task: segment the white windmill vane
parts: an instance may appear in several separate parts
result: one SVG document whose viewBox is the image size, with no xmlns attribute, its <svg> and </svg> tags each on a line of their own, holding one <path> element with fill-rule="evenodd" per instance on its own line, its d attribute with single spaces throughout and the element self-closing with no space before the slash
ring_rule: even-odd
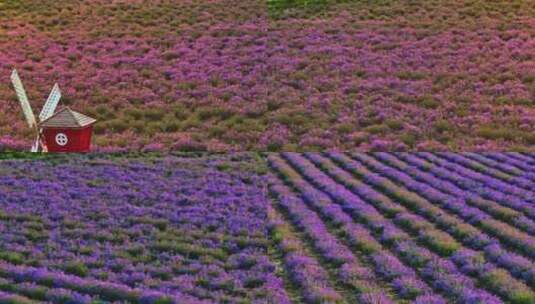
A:
<svg viewBox="0 0 535 304">
<path fill-rule="evenodd" d="M 35 130 L 36 134 L 36 140 L 32 146 L 31 152 L 36 152 L 41 151 L 46 152 L 47 150 L 41 139 L 42 130 L 38 128 L 38 125 L 21 80 L 16 69 L 14 69 L 11 75 L 11 80 L 23 111 L 23 113 L 28 124 L 31 129 Z M 39 122 L 42 122 L 53 115 L 61 98 L 61 92 L 57 83 L 53 87 L 53 88 L 44 106 L 39 115 Z"/>
</svg>

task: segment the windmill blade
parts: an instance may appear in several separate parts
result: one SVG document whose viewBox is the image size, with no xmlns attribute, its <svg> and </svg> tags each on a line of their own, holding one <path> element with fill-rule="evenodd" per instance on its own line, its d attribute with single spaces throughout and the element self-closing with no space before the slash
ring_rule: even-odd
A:
<svg viewBox="0 0 535 304">
<path fill-rule="evenodd" d="M 41 122 L 45 120 L 54 114 L 56 108 L 61 97 L 61 92 L 57 83 L 56 83 L 53 88 L 41 112 L 39 116 L 39 119 Z"/>
<path fill-rule="evenodd" d="M 32 146 L 30 151 L 33 152 L 39 152 L 39 149 L 41 145 L 42 147 L 41 139 L 41 135 L 42 134 L 38 133 L 36 138 Z"/>
<path fill-rule="evenodd" d="M 40 133 L 37 138 L 35 144 L 37 148 L 36 147 L 37 152 L 39 151 L 44 153 L 48 152 L 48 149 L 44 140 L 42 133 L 40 131 Z"/>
<path fill-rule="evenodd" d="M 36 140 L 32 146 L 30 152 L 38 152 L 39 144 L 39 140 Z"/>
<path fill-rule="evenodd" d="M 13 70 L 11 76 L 11 80 L 22 108 L 25 117 L 28 124 L 31 128 L 36 126 L 36 120 L 32 110 L 25 91 L 20 78 L 16 70 Z"/>
</svg>

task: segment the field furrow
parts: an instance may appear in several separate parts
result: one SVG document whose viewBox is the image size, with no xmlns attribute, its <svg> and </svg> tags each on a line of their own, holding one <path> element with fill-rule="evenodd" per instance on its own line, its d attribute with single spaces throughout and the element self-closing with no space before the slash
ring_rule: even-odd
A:
<svg viewBox="0 0 535 304">
<path fill-rule="evenodd" d="M 369 202 L 361 199 L 343 186 L 336 182 L 317 168 L 303 157 L 296 154 L 285 153 L 284 156 L 294 168 L 298 171 L 310 182 L 332 197 L 334 200 L 344 204 L 349 204 L 349 208 L 357 208 L 353 214 L 364 212 L 368 212 L 366 220 L 372 221 L 372 225 L 385 230 L 393 229 L 391 232 L 394 239 L 398 237 L 399 233 L 412 235 L 416 244 L 412 242 L 411 246 L 418 244 L 429 247 L 429 250 L 417 249 L 423 252 L 424 256 L 422 259 L 426 262 L 426 256 L 431 255 L 430 264 L 425 264 L 426 267 L 432 267 L 437 266 L 442 269 L 438 272 L 446 271 L 449 275 L 444 283 L 452 289 L 458 283 L 457 278 L 461 280 L 468 288 L 475 288 L 475 284 L 473 280 L 466 276 L 462 275 L 453 262 L 440 256 L 446 256 L 459 245 L 456 242 L 445 234 L 437 231 L 430 225 L 425 225 L 425 221 L 418 219 L 417 216 L 411 218 L 403 215 L 403 207 L 398 206 L 397 208 L 386 211 L 385 205 L 369 203 Z M 464 299 L 473 296 L 497 300 L 491 294 L 477 288 L 467 293 L 465 289 L 457 290 L 459 293 L 455 295 L 459 299 Z M 396 216 L 392 221 L 382 216 L 381 212 L 391 217 Z M 438 274 L 431 270 L 433 276 Z M 442 279 L 439 277 L 432 277 L 435 279 Z M 441 267 L 450 269 L 447 271 Z M 395 215 L 400 212 L 400 216 Z M 420 223 L 424 225 L 414 225 Z"/>
<path fill-rule="evenodd" d="M 465 245 L 475 250 L 482 249 L 490 260 L 499 263 L 508 269 L 510 273 L 528 282 L 533 286 L 533 262 L 530 258 L 510 252 L 506 249 L 512 247 L 513 251 L 521 251 L 529 256 L 532 252 L 522 247 L 521 243 L 529 244 L 529 239 L 525 240 L 527 236 L 498 221 L 494 220 L 477 209 L 457 204 L 456 201 L 440 195 L 437 191 L 424 184 L 418 183 L 399 172 L 382 168 L 385 171 L 379 171 L 414 191 L 412 193 L 383 178 L 378 178 L 377 186 L 381 188 L 419 214 L 423 215 L 429 220 L 435 223 Z M 357 175 L 367 169 L 349 160 L 349 165 Z M 500 243 L 474 227 L 478 227 L 497 237 L 509 247 L 501 248 Z M 358 155 L 353 155 L 371 166 L 372 161 L 365 155 Z M 379 163 L 375 162 L 376 169 L 383 166 Z M 448 211 L 452 212 L 461 217 L 451 216 Z M 449 210 L 446 211 L 434 205 L 435 204 Z M 517 237 L 518 235 L 523 235 L 523 240 Z M 518 269 L 523 269 L 519 273 Z"/>
<path fill-rule="evenodd" d="M 443 168 L 435 167 L 430 163 L 415 156 L 400 153 L 398 154 L 378 153 L 373 155 L 379 160 L 409 175 L 417 181 L 424 183 L 446 195 L 454 199 L 459 199 L 459 203 L 477 207 L 483 212 L 488 213 L 497 219 L 502 220 L 532 235 L 535 235 L 535 214 L 527 203 L 520 202 L 514 204 L 497 200 L 487 200 L 477 193 L 486 190 L 476 190 L 469 185 L 471 181 L 457 174 Z M 477 186 L 477 189 L 480 189 L 484 187 Z"/>
<path fill-rule="evenodd" d="M 0 291 L 0 303 L 26 304 L 30 304 L 47 303 L 42 301 L 33 300 L 27 297 L 23 296 L 13 293 L 8 292 Z"/>
<path fill-rule="evenodd" d="M 510 158 L 505 155 L 495 153 L 493 154 L 485 153 L 487 154 L 468 153 L 464 153 L 465 156 L 471 159 L 479 162 L 485 165 L 501 171 L 507 174 L 512 175 L 512 183 L 519 183 L 518 179 L 526 180 L 530 183 L 535 181 L 535 166 L 531 166 L 526 162 L 521 162 Z"/>
<path fill-rule="evenodd" d="M 466 249 L 461 246 L 456 240 L 469 246 L 476 251 L 481 248 L 472 240 L 465 239 L 469 230 L 471 234 L 479 232 L 475 228 L 465 224 L 456 218 L 447 215 L 439 208 L 419 197 L 416 193 L 412 193 L 396 185 L 377 174 L 372 174 L 364 167 L 355 164 L 355 162 L 342 155 L 331 154 L 335 159 L 342 160 L 342 165 L 351 166 L 353 172 L 369 183 L 382 190 L 412 211 L 425 217 L 429 222 L 413 214 L 404 212 L 399 214 L 406 213 L 412 221 L 411 225 L 415 226 L 420 236 L 427 234 L 428 235 L 426 239 L 429 247 L 446 256 L 451 256 L 462 267 L 463 262 L 454 257 L 463 256 Z M 535 295 L 529 288 L 520 282 L 513 279 L 505 270 L 495 266 L 490 260 L 486 265 L 493 270 L 490 272 L 481 267 L 479 272 L 475 273 L 481 282 L 489 288 L 508 297 L 516 297 L 516 294 L 522 298 L 527 293 L 530 298 Z M 489 238 L 483 234 L 476 236 L 482 239 L 477 241 L 482 241 Z M 491 273 L 499 273 L 502 279 L 492 278 L 488 278 L 491 276 L 498 276 Z M 385 198 L 381 199 L 383 208 L 387 207 Z M 505 287 L 504 283 L 510 283 L 515 286 L 509 286 Z M 353 186 L 349 186 L 354 191 L 359 188 Z M 346 176 L 345 183 L 352 181 Z M 481 256 L 481 261 L 485 263 L 485 257 Z M 383 211 L 388 213 L 388 208 Z M 367 157 L 364 155 L 358 155 L 361 157 Z M 381 201 L 377 204 L 381 207 Z M 434 229 L 433 224 L 438 227 Z M 390 212 L 394 212 L 394 208 Z"/>
<path fill-rule="evenodd" d="M 507 163 L 510 159 L 504 156 L 501 161 L 494 160 L 493 158 L 486 154 L 483 154 L 468 152 L 461 154 L 467 158 L 480 163 L 484 165 L 507 174 L 511 175 L 513 178 L 522 175 L 523 171 L 515 167 L 510 165 Z"/>
<path fill-rule="evenodd" d="M 349 303 L 356 301 L 366 303 L 374 303 L 378 301 L 386 303 L 394 303 L 386 292 L 377 284 L 378 280 L 370 269 L 362 264 L 352 252 L 334 236 L 329 232 L 326 226 L 314 211 L 310 211 L 300 198 L 296 197 L 286 186 L 276 183 L 271 188 L 272 193 L 276 198 L 279 204 L 292 222 L 296 225 L 297 229 L 304 232 L 306 239 L 310 241 L 312 245 L 317 252 L 328 269 L 333 273 L 337 283 L 336 286 L 343 290 L 345 297 Z"/>
<path fill-rule="evenodd" d="M 512 152 L 508 153 L 502 153 L 504 154 L 511 157 L 526 163 L 527 164 L 531 165 L 535 165 L 535 153 L 530 153 L 532 154 L 525 153 Z"/>
<path fill-rule="evenodd" d="M 486 199 L 493 200 L 513 209 L 521 212 L 532 219 L 535 219 L 535 210 L 529 200 L 533 200 L 533 196 L 525 193 L 522 198 L 506 193 L 509 190 L 514 192 L 501 181 L 499 186 L 490 186 L 493 182 L 488 180 L 484 181 L 480 180 L 481 174 L 475 172 L 457 168 L 457 166 L 450 167 L 448 163 L 442 161 L 440 165 L 436 165 L 433 161 L 439 161 L 432 155 L 426 155 L 422 156 L 414 155 L 400 154 L 405 160 L 409 161 L 425 170 L 429 171 L 440 177 L 454 183 L 459 187 L 471 192 L 479 195 Z"/>
<path fill-rule="evenodd" d="M 308 302 L 313 303 L 344 303 L 342 295 L 335 289 L 334 285 L 330 279 L 328 273 L 311 254 L 304 244 L 296 231 L 284 220 L 282 215 L 273 207 L 267 206 L 270 228 L 271 237 L 280 251 L 284 261 L 284 265 L 288 272 L 293 283 L 300 288 L 300 298 L 297 300 L 303 299 Z"/>
<path fill-rule="evenodd" d="M 520 154 L 516 154 L 511 152 L 507 153 L 488 152 L 479 155 L 489 158 L 507 165 L 512 168 L 510 169 L 515 171 L 520 170 L 521 174 L 525 174 L 531 172 L 530 168 L 535 167 L 535 161 L 533 161 L 528 157 L 526 157 Z"/>
<path fill-rule="evenodd" d="M 522 198 L 531 197 L 533 194 L 532 185 L 529 181 L 516 179 L 510 175 L 484 165 L 472 160 L 463 157 L 462 154 L 446 153 L 438 153 L 434 154 L 426 152 L 421 152 L 416 154 L 423 155 L 423 156 L 436 163 L 452 168 L 462 174 L 468 175 L 477 180 L 484 183 L 488 186 Z"/>
<path fill-rule="evenodd" d="M 306 181 L 282 159 L 278 157 L 272 156 L 269 161 L 272 167 L 282 179 L 300 195 L 305 203 L 328 223 L 332 226 L 337 227 L 340 231 L 339 236 L 343 239 L 368 260 L 374 267 L 376 273 L 384 280 L 389 281 L 395 291 L 404 299 L 415 300 L 418 304 L 425 300 L 435 299 L 438 300 L 443 298 L 432 292 L 429 286 L 422 279 L 417 276 L 415 271 L 401 261 L 390 251 L 383 247 L 379 240 L 385 243 L 389 243 L 385 238 L 381 239 L 379 232 L 374 234 L 367 229 L 364 225 L 354 222 L 351 216 L 342 207 L 331 200 L 329 196 L 313 187 Z"/>
<path fill-rule="evenodd" d="M 419 208 L 418 211 L 424 214 L 428 213 L 431 216 L 447 210 L 445 214 L 440 219 L 447 218 L 460 223 L 463 220 L 481 229 L 490 235 L 499 239 L 505 244 L 509 246 L 512 250 L 531 258 L 535 258 L 535 238 L 515 228 L 494 219 L 476 208 L 465 207 L 458 206 L 456 201 L 450 199 L 446 196 L 435 190 L 426 184 L 415 181 L 405 173 L 387 167 L 363 154 L 352 154 L 355 158 L 362 162 L 352 172 L 359 173 L 359 170 L 363 170 L 363 166 L 367 166 L 375 170 L 382 170 L 380 174 L 389 177 L 380 180 L 386 184 L 377 181 L 376 186 L 387 191 L 393 196 L 410 205 L 412 204 L 414 208 Z M 408 196 L 401 195 L 398 191 L 404 192 Z M 402 187 L 407 187 L 408 191 Z M 402 185 L 401 187 L 396 184 Z M 455 214 L 450 216 L 451 213 Z"/>
</svg>

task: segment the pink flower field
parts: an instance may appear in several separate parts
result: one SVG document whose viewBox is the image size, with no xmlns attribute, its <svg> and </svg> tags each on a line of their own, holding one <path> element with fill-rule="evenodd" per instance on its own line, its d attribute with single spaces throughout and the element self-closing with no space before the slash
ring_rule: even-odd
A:
<svg viewBox="0 0 535 304">
<path fill-rule="evenodd" d="M 7 0 L 0 4 L 0 149 L 25 149 L 31 145 L 32 133 L 27 129 L 9 79 L 11 69 L 18 68 L 34 108 L 40 108 L 55 81 L 59 82 L 64 97 L 60 103 L 97 118 L 93 145 L 98 150 L 196 150 L 227 151 L 232 150 L 307 151 L 328 149 L 387 150 L 452 150 L 457 151 L 512 150 L 535 151 L 535 9 L 530 1 L 363 1 L 341 1 L 318 8 L 297 5 L 274 9 L 271 1 L 204 0 L 153 0 L 104 1 Z"/>
</svg>

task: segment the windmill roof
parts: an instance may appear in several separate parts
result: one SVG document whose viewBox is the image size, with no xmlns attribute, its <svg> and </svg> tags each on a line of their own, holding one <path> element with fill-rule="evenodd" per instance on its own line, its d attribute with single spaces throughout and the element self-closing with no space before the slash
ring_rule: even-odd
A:
<svg viewBox="0 0 535 304">
<path fill-rule="evenodd" d="M 69 107 L 65 107 L 57 112 L 47 119 L 43 121 L 38 125 L 41 127 L 49 127 L 54 128 L 65 127 L 78 128 L 87 126 L 96 122 L 96 120 L 90 117 L 75 111 L 71 110 Z"/>
</svg>

